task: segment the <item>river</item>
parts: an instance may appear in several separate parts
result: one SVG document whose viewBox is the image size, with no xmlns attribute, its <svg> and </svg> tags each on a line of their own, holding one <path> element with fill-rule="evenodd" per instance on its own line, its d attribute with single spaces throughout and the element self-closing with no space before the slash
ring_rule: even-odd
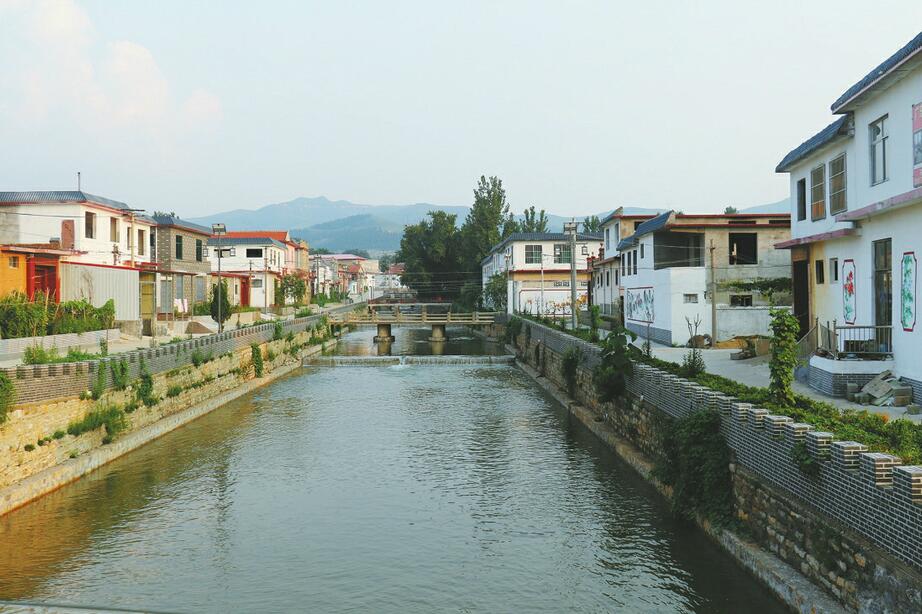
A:
<svg viewBox="0 0 922 614">
<path fill-rule="evenodd" d="M 386 367 L 340 366 L 302 369 L 169 434 L 78 481 L 0 519 L 0 600 L 189 612 L 373 611 L 377 612 L 614 611 L 637 612 L 783 612 L 778 602 L 697 530 L 672 520 L 667 505 L 650 487 L 516 367 L 500 365 L 403 365 Z M 461 330 L 449 330 L 454 338 L 436 351 L 447 354 L 497 353 L 499 349 Z M 432 353 L 427 330 L 395 328 L 394 354 Z M 370 329 L 347 334 L 337 353 L 376 354 Z"/>
</svg>

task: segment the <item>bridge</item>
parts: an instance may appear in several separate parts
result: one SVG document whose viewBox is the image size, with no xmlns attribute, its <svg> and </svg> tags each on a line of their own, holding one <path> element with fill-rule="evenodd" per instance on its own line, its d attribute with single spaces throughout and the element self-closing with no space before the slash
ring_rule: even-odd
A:
<svg viewBox="0 0 922 614">
<path fill-rule="evenodd" d="M 333 324 L 357 326 L 366 325 L 376 325 L 378 329 L 374 341 L 393 341 L 392 325 L 432 325 L 431 341 L 444 341 L 448 339 L 446 329 L 447 325 L 481 326 L 493 324 L 498 312 L 432 312 L 428 309 L 433 306 L 448 307 L 443 303 L 388 304 L 381 303 L 372 305 L 365 311 L 330 314 L 329 322 Z"/>
</svg>

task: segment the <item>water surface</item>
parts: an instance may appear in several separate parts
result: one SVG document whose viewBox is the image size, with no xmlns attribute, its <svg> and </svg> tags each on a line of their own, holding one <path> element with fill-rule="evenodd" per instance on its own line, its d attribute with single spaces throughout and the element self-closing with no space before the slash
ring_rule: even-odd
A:
<svg viewBox="0 0 922 614">
<path fill-rule="evenodd" d="M 175 611 L 460 612 L 529 611 L 782 612 L 780 605 L 696 530 L 676 523 L 652 489 L 513 366 L 411 366 L 311 368 L 287 376 L 148 445 L 77 482 L 0 519 L 0 595 L 2 599 Z M 394 353 L 426 353 L 427 330 L 395 328 Z M 457 330 L 441 353 L 499 352 L 498 348 Z M 348 334 L 340 352 L 376 354 L 370 329 Z"/>
</svg>

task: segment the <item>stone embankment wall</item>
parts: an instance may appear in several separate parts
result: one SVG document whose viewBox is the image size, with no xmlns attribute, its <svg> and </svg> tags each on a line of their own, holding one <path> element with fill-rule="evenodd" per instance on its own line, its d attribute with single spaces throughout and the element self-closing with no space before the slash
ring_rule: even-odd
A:
<svg viewBox="0 0 922 614">
<path fill-rule="evenodd" d="M 723 431 L 735 460 L 732 466 L 735 510 L 742 532 L 850 609 L 871 612 L 922 611 L 922 468 L 900 466 L 894 456 L 866 452 L 866 448 L 858 443 L 833 441 L 831 435 L 749 405 L 644 364 L 635 365 L 635 374 L 629 378 L 625 397 L 618 403 L 600 403 L 592 381 L 592 370 L 599 361 L 598 347 L 528 320 L 515 343 L 520 359 L 561 388 L 567 388 L 562 372 L 563 353 L 574 344 L 581 348 L 583 357 L 577 376 L 576 400 L 650 458 L 657 459 L 665 417 L 679 418 L 699 408 L 711 408 L 721 412 Z M 804 440 L 811 454 L 822 461 L 822 472 L 816 479 L 805 476 L 791 460 L 791 446 Z M 501 334 L 500 327 L 491 332 Z"/>
<path fill-rule="evenodd" d="M 122 353 L 98 360 L 69 363 L 22 366 L 1 369 L 14 384 L 16 404 L 30 403 L 75 397 L 92 387 L 98 367 L 106 370 L 107 386 L 112 387 L 110 362 L 125 360 L 128 364 L 131 380 L 138 378 L 142 361 L 149 372 L 153 374 L 165 372 L 190 363 L 193 351 L 217 356 L 272 339 L 275 324 L 260 324 L 152 348 Z M 298 333 L 318 325 L 322 316 L 317 315 L 282 321 L 283 333 Z M 350 305 L 331 310 L 327 313 L 346 312 L 355 309 L 358 305 Z"/>
<path fill-rule="evenodd" d="M 271 380 L 300 366 L 302 358 L 335 344 L 335 339 L 327 341 L 316 317 L 309 322 L 296 322 L 286 328 L 302 328 L 291 339 L 272 340 L 272 331 L 253 331 L 249 336 L 235 335 L 222 341 L 245 341 L 219 355 L 211 353 L 222 342 L 213 340 L 199 345 L 189 341 L 188 353 L 152 351 L 151 357 L 161 369 L 152 374 L 153 386 L 152 397 L 158 401 L 150 407 L 137 402 L 134 388 L 138 385 L 137 370 L 130 380 L 129 388 L 121 391 L 110 388 L 100 399 L 60 398 L 56 393 L 51 400 L 17 404 L 0 428 L 0 514 L 6 513 L 187 422 Z M 126 428 L 111 443 L 103 444 L 106 430 L 103 426 L 77 435 L 68 434 L 68 427 L 92 412 L 110 407 L 125 410 Z M 264 361 L 263 376 L 256 378 L 250 343 L 258 343 Z M 202 348 L 208 361 L 196 366 L 191 363 L 191 348 Z M 94 368 L 105 368 L 112 378 L 105 360 Z M 162 367 L 170 362 L 179 365 L 167 370 Z"/>
</svg>

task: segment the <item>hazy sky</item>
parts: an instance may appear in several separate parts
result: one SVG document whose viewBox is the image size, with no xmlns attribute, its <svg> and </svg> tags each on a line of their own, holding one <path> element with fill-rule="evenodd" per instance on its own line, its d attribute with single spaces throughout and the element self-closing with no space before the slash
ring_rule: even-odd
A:
<svg viewBox="0 0 922 614">
<path fill-rule="evenodd" d="M 0 0 L 0 189 L 74 189 L 76 170 L 83 171 L 84 189 L 149 209 L 173 209 L 186 217 L 316 195 L 359 202 L 468 204 L 478 175 L 500 175 L 516 212 L 531 203 L 558 214 L 588 213 L 628 205 L 713 211 L 787 198 L 787 180 L 773 169 L 787 151 L 830 122 L 829 105 L 849 86 L 915 35 L 922 26 L 922 3 L 857 1 L 729 2 L 351 2 L 200 2 L 32 1 Z"/>
</svg>

